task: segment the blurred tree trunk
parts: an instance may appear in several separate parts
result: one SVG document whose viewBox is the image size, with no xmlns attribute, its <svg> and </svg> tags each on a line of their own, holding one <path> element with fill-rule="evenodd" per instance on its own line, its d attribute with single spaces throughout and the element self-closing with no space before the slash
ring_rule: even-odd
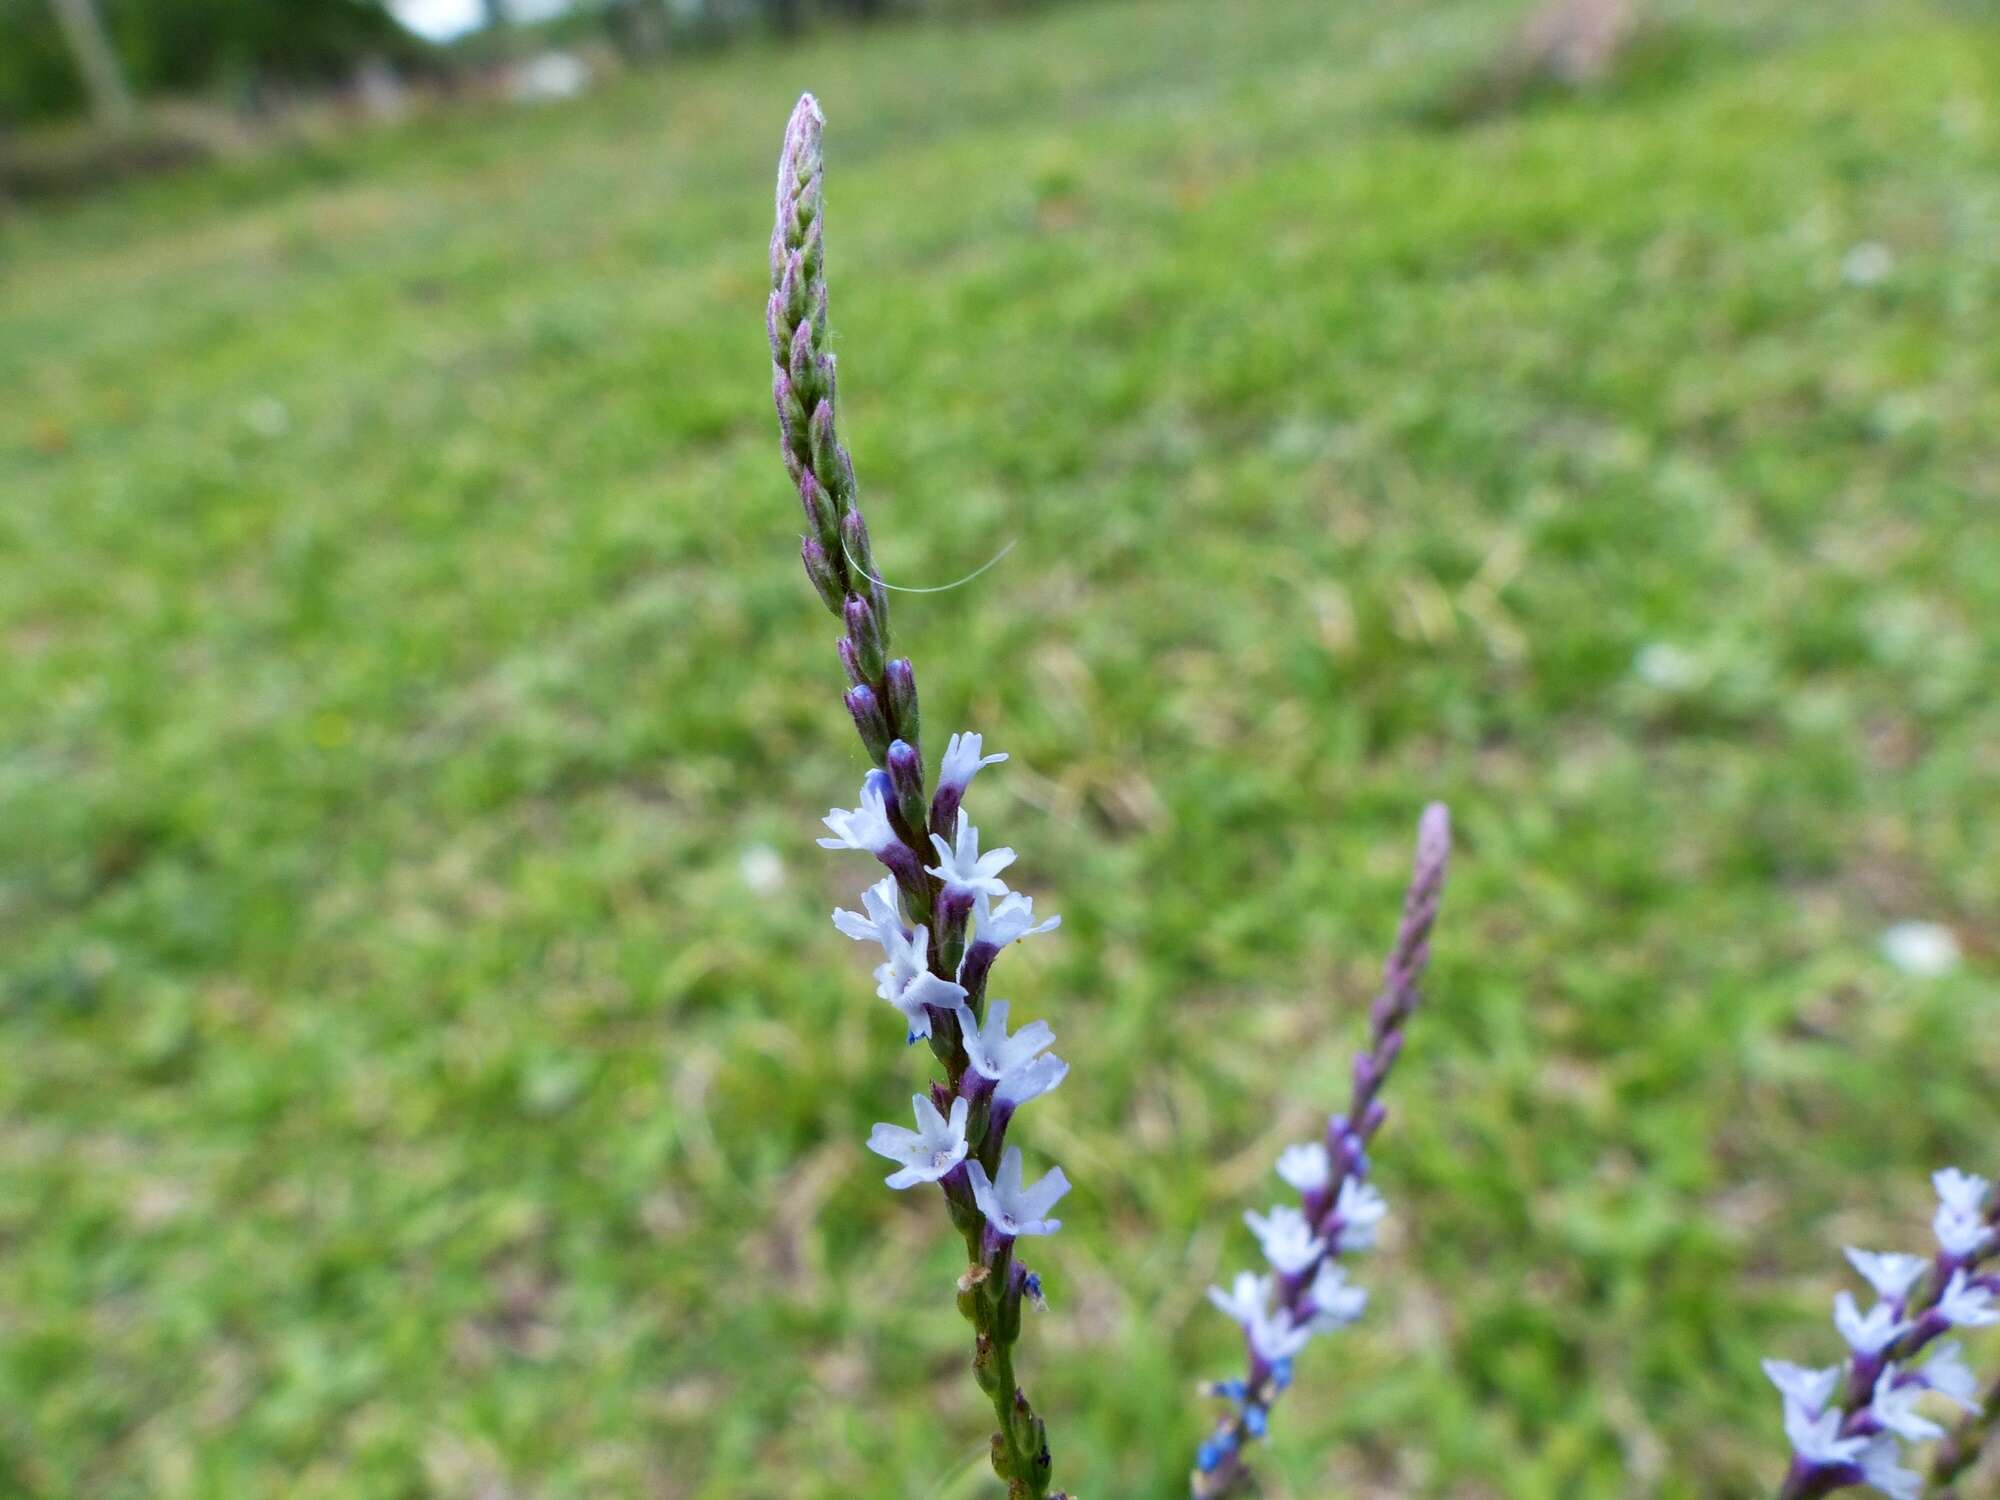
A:
<svg viewBox="0 0 2000 1500">
<path fill-rule="evenodd" d="M 123 125 L 135 118 L 136 108 L 120 64 L 95 8 L 95 0 L 53 0 L 54 11 L 66 42 L 72 52 L 95 118 L 102 124 Z"/>
</svg>

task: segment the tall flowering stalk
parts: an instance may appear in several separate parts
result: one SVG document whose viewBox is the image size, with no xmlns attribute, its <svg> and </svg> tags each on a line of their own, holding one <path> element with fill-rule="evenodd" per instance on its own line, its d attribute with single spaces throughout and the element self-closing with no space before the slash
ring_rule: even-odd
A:
<svg viewBox="0 0 2000 1500">
<path fill-rule="evenodd" d="M 1245 1478 L 1244 1445 L 1267 1434 L 1269 1405 L 1290 1384 L 1293 1359 L 1316 1334 L 1341 1328 L 1359 1317 L 1368 1298 L 1365 1289 L 1350 1285 L 1337 1256 L 1370 1248 L 1387 1205 L 1370 1182 L 1369 1144 L 1387 1116 L 1379 1094 L 1402 1050 L 1405 1028 L 1421 999 L 1419 984 L 1429 958 L 1429 938 L 1441 897 L 1450 851 L 1450 820 L 1443 804 L 1431 804 L 1420 819 L 1412 879 L 1380 992 L 1371 1010 L 1369 1046 L 1355 1057 L 1349 1108 L 1330 1119 L 1324 1139 L 1286 1147 L 1276 1169 L 1302 1200 L 1245 1216 L 1270 1265 L 1269 1274 L 1239 1273 L 1230 1289 L 1210 1287 L 1210 1300 L 1244 1329 L 1248 1366 L 1244 1377 L 1206 1386 L 1206 1392 L 1229 1401 L 1230 1408 L 1200 1448 L 1190 1482 L 1194 1500 L 1216 1500 L 1235 1491 Z"/>
<path fill-rule="evenodd" d="M 1995 1391 L 1989 1391 L 1983 1406 L 1976 1398 L 1977 1383 L 1955 1340 L 1938 1342 L 1948 1330 L 2000 1324 L 2000 1277 L 1991 1273 L 2000 1249 L 2000 1191 L 1985 1179 L 1947 1168 L 1932 1177 L 1939 1202 L 1932 1221 L 1935 1254 L 1876 1253 L 1849 1248 L 1846 1257 L 1879 1299 L 1864 1313 L 1845 1289 L 1834 1298 L 1834 1321 L 1851 1351 L 1843 1364 L 1812 1370 L 1774 1359 L 1763 1367 L 1782 1397 L 1784 1426 L 1795 1456 L 1778 1491 L 1779 1500 L 1808 1500 L 1864 1484 L 1899 1500 L 1915 1500 L 1925 1487 L 1922 1474 L 1905 1465 L 1904 1443 L 1946 1438 L 1934 1459 L 1934 1481 L 1947 1486 L 1976 1458 L 1982 1434 L 1992 1425 Z M 1920 1407 L 1928 1394 L 1973 1413 L 1972 1419 L 1951 1436 Z"/>
<path fill-rule="evenodd" d="M 964 1236 L 970 1265 L 958 1282 L 958 1307 L 975 1329 L 972 1373 L 995 1407 L 992 1465 L 1014 1500 L 1047 1500 L 1052 1463 L 1044 1425 L 1017 1384 L 1013 1364 L 1023 1300 L 1040 1303 L 1040 1280 L 1014 1253 L 1018 1238 L 1053 1233 L 1061 1224 L 1049 1212 L 1070 1186 L 1059 1168 L 1024 1186 L 1022 1152 L 1005 1140 L 1016 1109 L 1061 1083 L 1068 1066 L 1047 1051 L 1055 1036 L 1043 1021 L 1008 1032 L 1008 1001 L 987 999 L 988 977 L 999 952 L 1014 941 L 1056 927 L 1058 918 L 1035 921 L 1030 898 L 1009 890 L 1000 875 L 1015 859 L 1012 849 L 980 850 L 980 833 L 960 811 L 976 772 L 1007 757 L 984 754 L 979 734 L 953 734 L 941 756 L 935 790 L 927 795 L 916 684 L 909 659 L 892 655 L 887 594 L 875 571 L 852 466 L 836 430 L 836 366 L 830 346 L 824 261 L 822 112 L 807 94 L 790 117 L 779 162 L 767 322 L 783 456 L 805 512 L 802 562 L 818 595 L 843 628 L 837 649 L 848 684 L 844 702 L 874 767 L 864 777 L 858 809 L 830 811 L 822 847 L 865 851 L 888 872 L 862 893 L 862 912 L 835 910 L 840 932 L 883 949 L 876 992 L 899 1011 L 908 1041 L 926 1040 L 944 1073 L 912 1101 L 916 1129 L 878 1123 L 867 1144 L 899 1166 L 886 1180 L 896 1190 L 937 1182 L 953 1225 Z"/>
</svg>

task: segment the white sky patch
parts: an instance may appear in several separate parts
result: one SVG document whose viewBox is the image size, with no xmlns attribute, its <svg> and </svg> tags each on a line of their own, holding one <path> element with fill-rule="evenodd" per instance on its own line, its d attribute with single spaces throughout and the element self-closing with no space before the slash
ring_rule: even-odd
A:
<svg viewBox="0 0 2000 1500">
<path fill-rule="evenodd" d="M 434 41 L 443 42 L 452 40 L 478 28 L 484 20 L 483 0 L 391 0 L 391 10 L 405 27 Z M 518 23 L 530 25 L 550 20 L 572 9 L 573 0 L 504 0 L 503 8 L 508 18 Z"/>
<path fill-rule="evenodd" d="M 480 0 L 391 0 L 391 11 L 405 27 L 433 41 L 449 41 L 479 26 L 483 17 Z"/>
</svg>

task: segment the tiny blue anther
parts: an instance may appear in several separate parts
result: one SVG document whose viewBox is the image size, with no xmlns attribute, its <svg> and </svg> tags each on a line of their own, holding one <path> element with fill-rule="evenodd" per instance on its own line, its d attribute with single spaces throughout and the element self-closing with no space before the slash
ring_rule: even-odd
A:
<svg viewBox="0 0 2000 1500">
<path fill-rule="evenodd" d="M 1023 1285 L 1024 1294 L 1035 1304 L 1040 1305 L 1044 1300 L 1043 1286 L 1038 1273 L 1031 1271 L 1026 1275 Z"/>
<path fill-rule="evenodd" d="M 1253 1437 L 1262 1438 L 1266 1436 L 1268 1429 L 1267 1411 L 1263 1406 L 1249 1405 L 1244 1410 L 1244 1426 Z"/>
<path fill-rule="evenodd" d="M 1246 1394 L 1245 1383 L 1240 1379 L 1232 1379 L 1216 1383 L 1212 1387 L 1212 1394 L 1217 1397 L 1234 1401 L 1241 1402 Z"/>
<path fill-rule="evenodd" d="M 906 1046 L 914 1045 L 918 1038 L 917 1034 L 911 1030 L 906 1037 Z"/>
<path fill-rule="evenodd" d="M 1211 1439 L 1200 1444 L 1197 1455 L 1197 1468 L 1204 1473 L 1213 1471 L 1219 1464 L 1227 1451 Z"/>
<path fill-rule="evenodd" d="M 1284 1359 L 1274 1363 L 1271 1368 L 1271 1376 L 1275 1390 L 1282 1391 L 1288 1388 L 1292 1382 L 1292 1360 Z"/>
</svg>

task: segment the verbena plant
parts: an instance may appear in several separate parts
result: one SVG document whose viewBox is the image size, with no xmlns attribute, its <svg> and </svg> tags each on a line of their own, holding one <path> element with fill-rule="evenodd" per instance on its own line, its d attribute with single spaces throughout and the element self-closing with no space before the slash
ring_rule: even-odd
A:
<svg viewBox="0 0 2000 1500">
<path fill-rule="evenodd" d="M 855 809 L 828 812 L 823 847 L 868 853 L 887 872 L 861 893 L 861 911 L 835 910 L 834 925 L 853 940 L 880 946 L 876 993 L 896 1011 L 907 1042 L 926 1041 L 940 1072 L 912 1101 L 913 1126 L 878 1123 L 867 1145 L 896 1165 L 886 1182 L 898 1191 L 936 1184 L 968 1254 L 956 1304 L 973 1329 L 972 1376 L 994 1405 L 991 1462 L 1012 1500 L 1058 1500 L 1047 1428 L 1015 1375 L 1023 1303 L 1041 1304 L 1042 1280 L 1017 1253 L 1018 1241 L 1058 1231 L 1052 1211 L 1070 1186 L 1059 1166 L 1028 1184 L 1021 1146 L 1008 1139 L 1018 1110 L 1066 1079 L 1045 1021 L 1009 1030 L 1009 1001 L 988 996 L 992 970 L 1005 947 L 1059 925 L 1004 883 L 1012 849 L 984 849 L 963 802 L 977 772 L 1007 757 L 986 754 L 979 733 L 952 733 L 929 780 L 913 664 L 892 652 L 888 591 L 876 571 L 849 455 L 839 440 L 825 260 L 822 112 L 809 94 L 793 110 L 779 160 L 767 322 L 783 457 L 804 509 L 803 564 L 814 589 L 838 623 L 846 707 L 871 762 Z M 1767 1361 L 1795 1455 L 1778 1488 L 1779 1500 L 1803 1500 L 1866 1484 L 1901 1500 L 1953 1496 L 2000 1418 L 2000 1380 L 1982 1392 L 1947 1330 L 1999 1323 L 2000 1190 L 1984 1179 L 1947 1169 L 1937 1174 L 1934 1255 L 1847 1253 L 1879 1298 L 1865 1314 L 1844 1290 L 1835 1300 L 1835 1322 L 1851 1349 L 1845 1363 L 1820 1370 Z M 1246 1445 L 1267 1435 L 1271 1404 L 1291 1384 L 1293 1361 L 1311 1339 L 1360 1317 L 1368 1294 L 1348 1281 L 1340 1257 L 1369 1249 L 1387 1206 L 1371 1182 L 1370 1146 L 1387 1118 L 1381 1096 L 1418 1003 L 1452 842 L 1446 808 L 1432 804 L 1420 818 L 1413 875 L 1344 1112 L 1331 1116 L 1323 1138 L 1286 1147 L 1276 1169 L 1298 1200 L 1244 1215 L 1268 1266 L 1208 1295 L 1244 1332 L 1246 1368 L 1240 1376 L 1202 1387 L 1226 1408 L 1197 1451 L 1189 1485 L 1194 1500 L 1215 1500 L 1247 1489 Z M 1935 1441 L 1928 1476 L 1906 1465 L 1905 1444 Z M 1954 1404 L 1962 1411 L 1949 1431 L 1930 1415 Z"/>
</svg>

